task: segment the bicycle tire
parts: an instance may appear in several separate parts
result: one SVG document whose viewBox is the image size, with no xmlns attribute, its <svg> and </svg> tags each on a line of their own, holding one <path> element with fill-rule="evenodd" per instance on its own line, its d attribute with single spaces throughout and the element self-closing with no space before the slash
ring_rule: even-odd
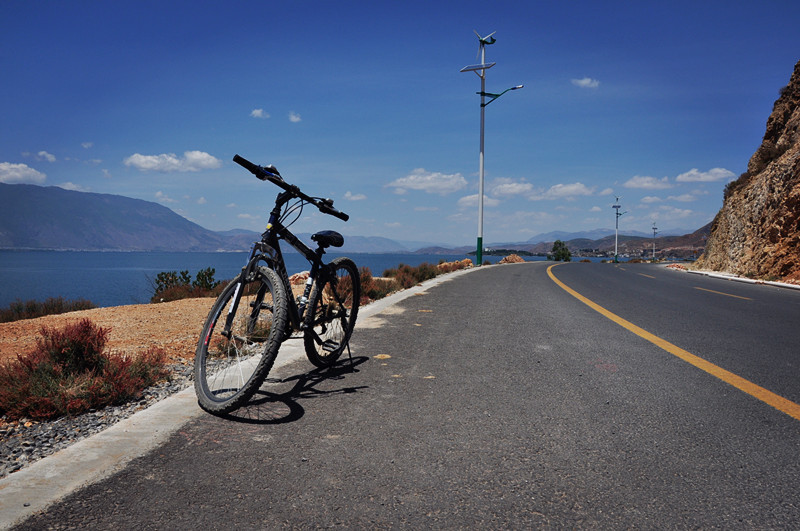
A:
<svg viewBox="0 0 800 531">
<path fill-rule="evenodd" d="M 304 321 L 304 344 L 307 357 L 312 364 L 318 367 L 329 367 L 337 361 L 348 344 L 356 322 L 360 299 L 361 289 L 359 272 L 354 262 L 348 258 L 341 257 L 333 260 L 321 274 L 311 293 Z"/>
<path fill-rule="evenodd" d="M 197 345 L 194 366 L 195 389 L 199 404 L 206 411 L 219 415 L 228 413 L 244 405 L 263 383 L 271 369 L 285 335 L 288 313 L 285 290 L 279 276 L 272 270 L 265 267 L 258 267 L 242 287 L 242 295 L 233 317 L 230 339 L 222 334 L 227 318 L 236 295 L 237 280 L 232 281 L 222 292 L 210 310 Z"/>
</svg>

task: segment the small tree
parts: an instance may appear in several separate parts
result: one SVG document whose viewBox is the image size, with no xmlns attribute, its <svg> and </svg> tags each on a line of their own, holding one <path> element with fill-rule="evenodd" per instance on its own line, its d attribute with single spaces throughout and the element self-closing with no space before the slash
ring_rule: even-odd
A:
<svg viewBox="0 0 800 531">
<path fill-rule="evenodd" d="M 212 290 L 222 282 L 214 280 L 215 269 L 210 267 L 197 272 L 195 281 L 192 283 L 193 287 L 203 290 Z"/>
<path fill-rule="evenodd" d="M 556 240 L 553 245 L 551 252 L 551 259 L 557 261 L 562 261 L 567 262 L 571 261 L 571 253 L 564 242 L 560 240 Z"/>
</svg>

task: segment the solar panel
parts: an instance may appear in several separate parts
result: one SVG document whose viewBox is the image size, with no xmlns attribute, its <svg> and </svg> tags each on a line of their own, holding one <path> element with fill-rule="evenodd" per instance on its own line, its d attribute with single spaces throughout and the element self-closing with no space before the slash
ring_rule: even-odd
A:
<svg viewBox="0 0 800 531">
<path fill-rule="evenodd" d="M 496 64 L 496 62 L 490 63 L 478 64 L 466 66 L 459 71 L 462 72 L 482 70 L 490 68 Z"/>
</svg>

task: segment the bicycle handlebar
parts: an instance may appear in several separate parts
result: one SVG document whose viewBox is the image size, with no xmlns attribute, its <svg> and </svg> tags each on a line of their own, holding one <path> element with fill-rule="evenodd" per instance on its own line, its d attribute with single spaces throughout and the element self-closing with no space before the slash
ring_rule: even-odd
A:
<svg viewBox="0 0 800 531">
<path fill-rule="evenodd" d="M 302 192 L 297 186 L 286 183 L 279 174 L 273 173 L 266 168 L 255 164 L 237 154 L 233 157 L 233 161 L 240 165 L 255 175 L 258 179 L 271 182 L 277 186 L 295 196 L 316 206 L 321 212 L 336 217 L 345 221 L 349 220 L 349 215 L 332 207 L 332 200 L 325 201 L 313 198 Z"/>
</svg>

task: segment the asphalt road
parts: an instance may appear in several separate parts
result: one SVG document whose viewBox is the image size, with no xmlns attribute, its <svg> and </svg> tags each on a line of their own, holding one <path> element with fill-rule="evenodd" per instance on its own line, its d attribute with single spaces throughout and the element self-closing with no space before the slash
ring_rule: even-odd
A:
<svg viewBox="0 0 800 531">
<path fill-rule="evenodd" d="M 799 469 L 800 421 L 631 332 L 568 293 L 547 275 L 548 262 L 485 268 L 441 284 L 359 324 L 353 343 L 354 366 L 321 373 L 304 361 L 281 367 L 252 404 L 227 420 L 204 415 L 188 423 L 161 446 L 105 480 L 78 491 L 22 525 L 24 529 L 65 528 L 142 529 L 328 527 L 411 528 L 624 528 L 793 528 L 800 523 Z M 550 270 L 565 285 L 609 311 L 674 345 L 794 403 L 800 399 L 798 351 L 800 292 L 720 281 L 651 266 L 571 263 Z"/>
</svg>

